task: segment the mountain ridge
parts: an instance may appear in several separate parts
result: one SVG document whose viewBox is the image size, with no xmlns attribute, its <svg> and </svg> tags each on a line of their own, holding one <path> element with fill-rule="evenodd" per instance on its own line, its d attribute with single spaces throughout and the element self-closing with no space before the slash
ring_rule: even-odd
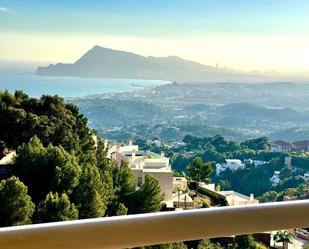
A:
<svg viewBox="0 0 309 249">
<path fill-rule="evenodd" d="M 46 67 L 38 67 L 36 71 L 36 75 L 47 76 L 68 76 L 87 77 L 110 78 L 122 78 L 162 80 L 166 80 L 171 81 L 176 80 L 184 81 L 189 80 L 198 81 L 202 81 L 206 79 L 221 80 L 230 79 L 242 77 L 243 75 L 229 70 L 218 68 L 192 61 L 176 56 L 159 57 L 149 56 L 148 57 L 129 52 L 107 48 L 96 45 L 84 54 L 75 62 L 71 64 L 66 64 L 62 63 L 52 64 Z"/>
</svg>

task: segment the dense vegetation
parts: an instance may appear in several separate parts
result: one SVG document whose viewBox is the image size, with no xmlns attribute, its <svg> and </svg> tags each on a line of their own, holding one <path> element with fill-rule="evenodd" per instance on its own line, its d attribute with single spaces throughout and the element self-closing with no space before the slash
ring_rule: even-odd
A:
<svg viewBox="0 0 309 249">
<path fill-rule="evenodd" d="M 211 180 L 220 186 L 221 190 L 234 190 L 248 195 L 253 193 L 261 198 L 261 202 L 267 200 L 263 194 L 268 192 L 272 193 L 276 193 L 276 198 L 271 198 L 271 200 L 282 200 L 284 195 L 297 196 L 304 194 L 307 188 L 304 181 L 300 176 L 309 171 L 309 154 L 305 152 L 289 153 L 276 153 L 270 152 L 270 140 L 266 137 L 246 140 L 242 142 L 228 141 L 221 136 L 207 137 L 199 137 L 188 135 L 183 138 L 184 145 L 177 147 L 162 146 L 158 147 L 153 144 L 149 144 L 137 139 L 137 143 L 141 145 L 143 149 L 150 149 L 156 151 L 163 151 L 172 158 L 172 168 L 179 173 L 183 172 L 190 175 L 192 172 L 186 166 L 192 164 L 197 157 L 202 159 L 203 161 L 212 166 Z M 264 161 L 264 164 L 256 166 L 247 161 L 245 169 L 233 170 L 228 169 L 217 176 L 214 169 L 217 163 L 224 163 L 227 158 L 244 160 L 247 159 Z M 280 176 L 280 181 L 278 185 L 273 186 L 269 179 L 274 175 L 274 171 L 281 171 Z M 291 155 L 293 168 L 291 169 L 285 165 L 284 158 Z"/>
<path fill-rule="evenodd" d="M 166 143 L 177 141 L 181 141 L 186 135 L 192 135 L 200 137 L 203 136 L 214 136 L 220 134 L 226 138 L 226 139 L 240 141 L 244 140 L 249 137 L 235 130 L 218 127 L 213 127 L 206 124 L 172 124 L 174 125 L 166 124 L 158 124 L 154 125 L 148 124 L 142 124 L 138 125 L 128 126 L 114 128 L 114 129 L 95 127 L 98 132 L 98 134 L 105 138 L 113 140 L 122 141 L 127 141 L 128 139 L 135 140 L 150 140 L 156 137 Z"/>
<path fill-rule="evenodd" d="M 17 155 L 7 176 L 0 182 L 0 226 L 7 226 L 24 224 L 98 217 L 136 213 L 155 212 L 160 210 L 163 198 L 157 180 L 151 176 L 147 176 L 139 191 L 135 189 L 135 180 L 132 172 L 126 163 L 119 165 L 106 157 L 106 149 L 102 140 L 95 136 L 95 131 L 88 128 L 86 119 L 74 105 L 65 103 L 63 99 L 57 96 L 51 96 L 45 95 L 38 99 L 28 97 L 25 93 L 17 90 L 13 96 L 6 91 L 0 93 L 0 113 L 1 123 L 0 138 L 3 150 L 16 150 Z"/>
<path fill-rule="evenodd" d="M 91 125 L 98 129 L 102 127 L 114 127 L 127 125 L 146 124 L 150 124 L 155 122 L 161 122 L 167 117 L 168 113 L 157 106 L 152 104 L 135 101 L 126 100 L 102 99 L 89 99 L 82 98 L 73 100 L 74 103 L 78 105 L 82 113 L 86 114 L 88 119 L 91 120 Z"/>
</svg>

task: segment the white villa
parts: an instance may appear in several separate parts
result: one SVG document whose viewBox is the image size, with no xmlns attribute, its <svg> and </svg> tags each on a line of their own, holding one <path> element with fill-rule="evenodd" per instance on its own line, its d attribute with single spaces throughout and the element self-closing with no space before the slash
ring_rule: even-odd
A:
<svg viewBox="0 0 309 249">
<path fill-rule="evenodd" d="M 158 180 L 161 189 L 164 195 L 164 200 L 168 207 L 173 207 L 173 174 L 169 162 L 169 158 L 165 157 L 163 153 L 159 155 L 155 153 L 147 151 L 140 151 L 138 145 L 133 145 L 131 140 L 128 145 L 112 145 L 108 151 L 108 155 L 110 158 L 114 158 L 118 163 L 124 160 L 128 162 L 129 165 L 132 170 L 136 180 L 136 185 L 139 186 L 144 182 L 145 176 L 147 174 L 154 176 Z"/>
<path fill-rule="evenodd" d="M 222 172 L 229 168 L 229 169 L 234 170 L 243 169 L 245 168 L 245 164 L 242 163 L 241 160 L 237 159 L 225 159 L 225 162 L 227 163 L 221 164 L 216 164 L 216 174 L 218 175 Z"/>
</svg>

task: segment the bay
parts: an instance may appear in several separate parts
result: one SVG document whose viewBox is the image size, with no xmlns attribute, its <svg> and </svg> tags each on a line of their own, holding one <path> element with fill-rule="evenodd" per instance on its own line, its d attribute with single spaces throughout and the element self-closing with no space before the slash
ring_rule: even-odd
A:
<svg viewBox="0 0 309 249">
<path fill-rule="evenodd" d="M 0 74 L 0 90 L 7 90 L 12 93 L 16 90 L 22 90 L 32 97 L 39 97 L 43 94 L 59 95 L 63 97 L 79 97 L 88 95 L 117 92 L 124 92 L 137 90 L 145 88 L 154 87 L 169 83 L 169 82 L 157 80 L 147 80 L 125 79 L 109 79 L 87 78 L 65 77 L 58 77 L 38 76 L 29 74 L 3 75 Z"/>
</svg>

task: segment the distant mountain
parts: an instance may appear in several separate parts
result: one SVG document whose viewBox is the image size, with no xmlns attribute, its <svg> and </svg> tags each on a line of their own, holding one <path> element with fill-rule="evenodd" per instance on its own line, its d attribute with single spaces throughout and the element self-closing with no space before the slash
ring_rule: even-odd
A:
<svg viewBox="0 0 309 249">
<path fill-rule="evenodd" d="M 196 104 L 192 105 L 189 105 L 184 107 L 183 110 L 184 111 L 188 113 L 202 112 L 206 112 L 209 111 L 210 107 L 209 105 L 203 104 Z"/>
<path fill-rule="evenodd" d="M 269 137 L 272 140 L 283 140 L 293 142 L 291 141 L 309 140 L 309 130 L 308 128 L 304 128 L 292 127 L 293 128 L 286 129 L 276 132 L 270 134 Z"/>
<path fill-rule="evenodd" d="M 225 117 L 230 117 L 237 118 L 235 117 L 244 118 L 249 118 L 247 119 L 253 118 L 268 119 L 282 121 L 287 120 L 291 120 L 307 118 L 307 116 L 292 109 L 288 108 L 266 108 L 262 106 L 250 103 L 235 103 L 231 104 L 228 104 L 221 107 L 217 108 L 218 114 Z"/>
<path fill-rule="evenodd" d="M 240 74 L 230 70 L 216 68 L 211 66 L 205 65 L 180 58 L 175 56 L 161 57 L 146 57 L 128 52 L 120 51 L 98 46 L 95 46 L 74 63 L 72 64 L 65 64 L 59 63 L 54 65 L 52 64 L 46 67 L 39 67 L 36 72 L 37 75 L 58 76 L 94 77 L 103 78 L 117 78 L 140 79 L 151 79 L 175 81 L 199 81 L 212 80 L 216 81 L 237 80 L 249 78 L 252 79 L 253 75 L 244 74 Z"/>
</svg>

